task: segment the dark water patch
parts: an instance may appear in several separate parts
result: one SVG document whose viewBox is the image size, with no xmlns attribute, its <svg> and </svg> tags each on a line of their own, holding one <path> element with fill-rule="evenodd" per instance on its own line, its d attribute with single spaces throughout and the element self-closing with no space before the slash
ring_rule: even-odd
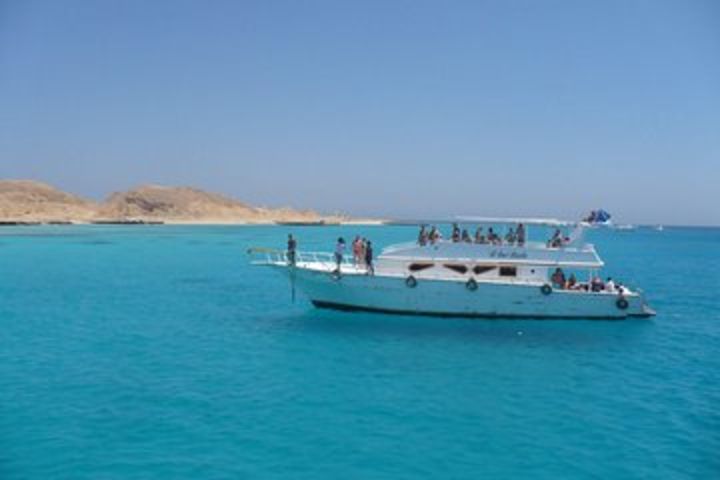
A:
<svg viewBox="0 0 720 480">
<path fill-rule="evenodd" d="M 40 238 L 74 238 L 78 237 L 87 236 L 87 233 L 78 232 L 74 233 L 68 232 L 59 232 L 55 233 L 43 232 L 29 232 L 25 233 L 17 232 L 18 233 L 12 232 L 9 233 L 0 231 L 0 237 L 6 238 L 31 238 L 35 239 Z"/>
<path fill-rule="evenodd" d="M 97 239 L 95 240 L 90 240 L 81 242 L 77 242 L 78 244 L 85 245 L 109 245 L 114 244 L 114 242 L 107 240 L 101 239 Z"/>
<path fill-rule="evenodd" d="M 212 283 L 213 279 L 209 277 L 197 276 L 195 277 L 182 277 L 175 280 L 175 284 L 186 285 L 206 285 Z"/>
</svg>

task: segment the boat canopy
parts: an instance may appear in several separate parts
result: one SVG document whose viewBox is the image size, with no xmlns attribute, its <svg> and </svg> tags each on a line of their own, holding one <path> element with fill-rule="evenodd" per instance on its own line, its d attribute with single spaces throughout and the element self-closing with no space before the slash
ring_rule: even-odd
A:
<svg viewBox="0 0 720 480">
<path fill-rule="evenodd" d="M 513 225 L 518 224 L 543 226 L 554 227 L 575 227 L 579 225 L 579 222 L 568 221 L 550 218 L 516 218 L 494 217 L 459 216 L 458 216 L 456 219 L 457 222 L 467 223 L 488 224 L 496 224 L 500 225 L 507 224 Z"/>
<path fill-rule="evenodd" d="M 544 243 L 530 242 L 524 247 L 519 247 L 507 245 L 502 246 L 485 244 L 456 243 L 444 240 L 432 245 L 421 246 L 411 242 L 387 246 L 381 253 L 380 259 L 408 261 L 463 262 L 499 264 L 503 265 L 554 266 L 597 269 L 604 265 L 592 245 L 584 245 L 579 248 L 568 247 L 558 248 L 547 248 Z"/>
</svg>

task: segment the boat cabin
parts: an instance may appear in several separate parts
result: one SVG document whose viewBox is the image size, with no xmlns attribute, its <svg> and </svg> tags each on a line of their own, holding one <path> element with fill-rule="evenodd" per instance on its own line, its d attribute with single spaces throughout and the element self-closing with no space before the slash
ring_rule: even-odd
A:
<svg viewBox="0 0 720 480">
<path fill-rule="evenodd" d="M 423 243 L 417 242 L 394 245 L 384 249 L 378 259 L 378 267 L 383 273 L 431 279 L 449 279 L 517 283 L 547 283 L 555 269 L 588 271 L 588 280 L 604 265 L 591 244 L 584 243 L 582 225 L 554 220 L 518 219 L 486 219 L 474 219 L 469 222 L 475 228 L 482 226 L 486 232 L 490 227 L 502 239 L 493 243 L 444 239 Z M 524 241 L 504 242 L 500 233 L 521 224 L 526 233 Z M 533 238 L 530 233 L 531 229 L 541 230 L 546 235 L 550 232 L 550 240 Z M 559 231 L 562 240 L 558 242 L 550 241 L 558 236 Z"/>
</svg>

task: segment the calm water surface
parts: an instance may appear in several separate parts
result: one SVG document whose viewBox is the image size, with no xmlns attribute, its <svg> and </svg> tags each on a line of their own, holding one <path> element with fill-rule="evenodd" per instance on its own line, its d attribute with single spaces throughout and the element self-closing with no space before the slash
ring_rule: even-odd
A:
<svg viewBox="0 0 720 480">
<path fill-rule="evenodd" d="M 271 270 L 249 267 L 243 251 L 253 245 L 283 246 L 286 227 L 176 227 L 172 226 L 2 228 L 0 236 L 0 479 L 259 478 L 327 479 L 476 478 L 720 478 L 720 229 L 677 229 L 590 233 L 613 276 L 643 287 L 659 315 L 654 319 L 615 322 L 452 320 L 314 310 L 303 297 L 292 305 L 287 280 Z M 336 235 L 365 234 L 379 246 L 415 238 L 411 227 L 294 228 L 302 249 L 331 249 Z"/>
</svg>

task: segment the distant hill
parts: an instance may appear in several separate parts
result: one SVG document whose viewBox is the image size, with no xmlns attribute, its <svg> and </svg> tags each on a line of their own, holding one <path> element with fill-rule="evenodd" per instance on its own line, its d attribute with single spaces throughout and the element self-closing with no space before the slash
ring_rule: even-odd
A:
<svg viewBox="0 0 720 480">
<path fill-rule="evenodd" d="M 161 219 L 168 220 L 210 219 L 246 220 L 259 219 L 260 215 L 258 210 L 245 204 L 223 196 L 188 187 L 169 187 L 153 185 L 139 187 L 125 192 L 114 193 L 101 205 L 98 211 L 98 216 L 106 218 L 143 218 L 157 220 Z"/>
<path fill-rule="evenodd" d="M 347 219 L 341 216 L 323 216 L 313 211 L 300 211 L 289 208 L 274 209 L 251 206 L 225 196 L 189 187 L 171 187 L 155 185 L 141 186 L 128 191 L 115 193 L 103 202 L 99 203 L 66 193 L 44 183 L 22 180 L 0 180 L 0 221 L 37 221 L 42 222 L 65 221 L 81 222 L 104 221 L 146 221 L 176 223 L 270 223 L 278 221 L 285 222 L 313 222 L 317 221 L 338 222 Z"/>
<path fill-rule="evenodd" d="M 11 221 L 88 221 L 94 217 L 98 207 L 97 203 L 59 190 L 49 185 L 40 182 L 25 180 L 0 180 L 0 220 Z"/>
</svg>

